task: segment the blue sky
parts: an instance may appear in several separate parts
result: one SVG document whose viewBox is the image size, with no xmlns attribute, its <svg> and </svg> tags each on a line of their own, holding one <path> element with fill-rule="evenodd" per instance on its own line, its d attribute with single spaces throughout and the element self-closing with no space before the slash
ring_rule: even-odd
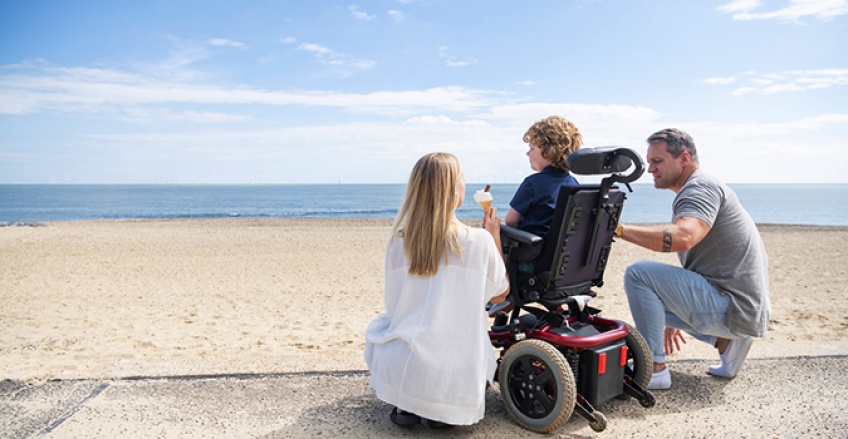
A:
<svg viewBox="0 0 848 439">
<path fill-rule="evenodd" d="M 848 183 L 848 0 L 721 1 L 619 0 L 460 1 L 456 0 L 298 1 L 0 1 L 0 183 L 405 183 L 414 160 L 430 151 L 449 151 L 460 157 L 469 183 L 519 183 L 530 171 L 521 136 L 532 123 L 554 113 L 570 118 L 581 129 L 586 146 L 623 145 L 644 153 L 646 136 L 665 127 L 680 127 L 695 137 L 703 168 L 730 183 Z"/>
</svg>

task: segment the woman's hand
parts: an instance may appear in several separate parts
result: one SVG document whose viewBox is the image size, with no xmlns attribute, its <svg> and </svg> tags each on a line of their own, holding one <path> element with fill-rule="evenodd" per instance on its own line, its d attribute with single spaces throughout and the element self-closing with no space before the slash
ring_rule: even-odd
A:
<svg viewBox="0 0 848 439">
<path fill-rule="evenodd" d="M 484 228 L 495 238 L 496 242 L 500 243 L 500 219 L 498 216 L 495 208 L 491 208 L 484 210 L 483 223 Z"/>
<path fill-rule="evenodd" d="M 486 230 L 491 234 L 502 259 L 503 257 L 503 250 L 501 245 L 500 232 L 500 219 L 497 215 L 496 208 L 492 208 L 484 210 L 483 225 Z M 501 294 L 491 299 L 491 303 L 498 304 L 506 300 L 510 291 L 509 287 L 506 288 L 508 289 Z M 507 273 L 506 278 L 508 284 L 509 282 L 509 276 Z"/>
<path fill-rule="evenodd" d="M 507 290 L 500 294 L 491 298 L 490 298 L 489 302 L 494 305 L 497 305 L 502 303 L 506 301 L 508 297 L 510 291 L 509 288 Z"/>
</svg>

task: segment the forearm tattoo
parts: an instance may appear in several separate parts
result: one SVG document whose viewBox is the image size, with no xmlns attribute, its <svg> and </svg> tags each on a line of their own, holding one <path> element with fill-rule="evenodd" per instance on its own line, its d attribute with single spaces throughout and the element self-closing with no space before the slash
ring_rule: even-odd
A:
<svg viewBox="0 0 848 439">
<path fill-rule="evenodd" d="M 672 247 L 672 235 L 668 229 L 669 228 L 663 228 L 663 240 L 662 251 L 665 252 L 670 252 Z"/>
</svg>

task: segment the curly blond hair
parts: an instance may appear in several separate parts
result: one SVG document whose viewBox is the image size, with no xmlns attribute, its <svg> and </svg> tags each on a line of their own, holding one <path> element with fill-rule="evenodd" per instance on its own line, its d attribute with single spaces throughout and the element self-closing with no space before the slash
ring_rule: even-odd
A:
<svg viewBox="0 0 848 439">
<path fill-rule="evenodd" d="M 543 157 L 550 162 L 552 166 L 569 172 L 566 162 L 567 156 L 582 146 L 582 136 L 576 126 L 570 121 L 563 117 L 554 115 L 538 121 L 531 126 L 523 136 L 524 143 L 531 143 L 540 149 Z"/>
</svg>

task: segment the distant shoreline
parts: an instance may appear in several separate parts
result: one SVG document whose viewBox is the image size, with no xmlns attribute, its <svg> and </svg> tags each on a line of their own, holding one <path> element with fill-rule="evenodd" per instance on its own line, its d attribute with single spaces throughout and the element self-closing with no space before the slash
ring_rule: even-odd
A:
<svg viewBox="0 0 848 439">
<path fill-rule="evenodd" d="M 60 185 L 0 186 L 0 222 L 42 222 L 156 219 L 271 219 L 282 218 L 393 219 L 401 206 L 405 184 L 319 185 L 280 186 L 258 185 L 189 186 L 185 185 Z M 848 187 L 829 185 L 804 186 L 800 185 L 750 185 L 736 186 L 736 194 L 757 224 L 848 226 Z M 670 218 L 674 192 L 655 190 L 649 185 L 638 184 L 627 195 L 628 199 L 621 218 L 624 223 L 642 223 L 663 222 Z M 505 216 L 517 188 L 515 184 L 491 184 L 491 191 L 501 218 Z M 481 218 L 480 208 L 470 200 L 476 186 L 466 185 L 466 202 L 455 212 L 460 219 L 473 221 Z"/>
<path fill-rule="evenodd" d="M 235 186 L 239 187 L 252 186 L 406 186 L 407 182 L 383 183 L 340 183 L 334 182 L 312 183 L 288 183 L 280 182 L 278 183 L 0 183 L 0 187 L 5 186 L 115 186 L 178 186 L 195 187 L 199 186 L 218 187 Z M 732 188 L 736 186 L 796 187 L 819 186 L 843 186 L 848 187 L 848 182 L 823 183 L 819 182 L 784 183 L 743 183 L 725 182 Z M 516 186 L 520 184 L 521 180 L 512 182 L 465 182 L 468 187 L 491 185 L 504 186 Z M 641 187 L 653 187 L 653 183 L 649 181 L 638 181 L 630 184 Z M 580 179 L 587 180 L 600 180 L 604 176 L 576 176 Z"/>
<path fill-rule="evenodd" d="M 260 223 L 267 225 L 299 225 L 319 226 L 323 223 L 329 223 L 344 224 L 350 226 L 381 226 L 390 227 L 394 219 L 378 218 L 345 218 L 341 217 L 325 218 L 314 217 L 302 218 L 272 218 L 228 217 L 226 218 L 172 218 L 110 219 L 89 219 L 83 220 L 24 222 L 0 222 L 0 228 L 7 227 L 44 227 L 54 224 L 63 224 L 72 223 L 76 224 L 121 223 L 191 222 L 198 223 L 217 223 L 242 222 L 246 225 L 256 225 Z M 786 231 L 790 230 L 803 231 L 814 231 L 825 230 L 842 232 L 848 230 L 848 226 L 834 225 L 786 224 L 756 223 L 757 227 L 762 230 L 775 231 Z M 665 224 L 662 222 L 637 222 L 631 224 L 648 225 Z M 480 221 L 472 220 L 462 220 L 466 224 L 478 226 Z"/>
</svg>

